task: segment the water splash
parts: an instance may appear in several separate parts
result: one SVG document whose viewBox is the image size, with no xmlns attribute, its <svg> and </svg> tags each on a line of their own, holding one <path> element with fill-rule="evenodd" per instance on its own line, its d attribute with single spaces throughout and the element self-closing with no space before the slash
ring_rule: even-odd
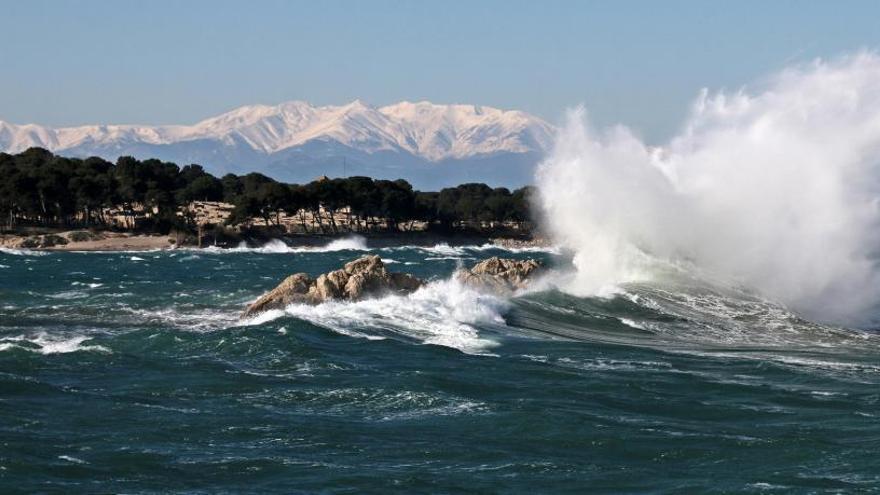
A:
<svg viewBox="0 0 880 495">
<path fill-rule="evenodd" d="M 577 271 L 567 289 L 578 295 L 595 294 L 620 283 L 653 279 L 662 264 L 688 265 L 745 284 L 811 318 L 861 327 L 876 324 L 880 297 L 880 272 L 877 261 L 880 237 L 880 56 L 865 52 L 829 61 L 819 61 L 785 70 L 769 79 L 758 92 L 701 93 L 682 132 L 663 147 L 649 147 L 624 126 L 598 132 L 590 127 L 582 109 L 571 112 L 550 157 L 540 165 L 537 175 L 539 199 L 548 232 L 558 243 L 574 251 Z"/>
</svg>

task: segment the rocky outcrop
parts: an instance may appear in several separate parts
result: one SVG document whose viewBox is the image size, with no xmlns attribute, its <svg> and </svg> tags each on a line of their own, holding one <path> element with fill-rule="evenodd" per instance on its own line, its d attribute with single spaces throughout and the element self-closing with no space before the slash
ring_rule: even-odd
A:
<svg viewBox="0 0 880 495">
<path fill-rule="evenodd" d="M 343 268 L 319 276 L 315 279 L 304 273 L 298 273 L 290 276 L 283 281 L 276 288 L 262 296 L 245 310 L 242 316 L 247 317 L 272 309 L 280 309 L 292 303 L 317 304 L 331 300 L 342 300 L 355 301 L 382 294 L 406 294 L 416 290 L 422 285 L 422 281 L 409 274 L 388 272 L 380 257 L 375 255 L 368 255 L 345 264 Z"/>
<path fill-rule="evenodd" d="M 524 289 L 544 268 L 542 263 L 533 259 L 523 260 L 507 259 L 496 257 L 492 257 L 477 264 L 470 269 L 459 270 L 455 275 L 458 280 L 465 285 L 480 290 L 488 291 L 503 295 L 509 295 L 517 290 Z"/>
<path fill-rule="evenodd" d="M 27 249 L 42 249 L 62 246 L 68 244 L 68 239 L 62 236 L 54 234 L 47 234 L 41 235 L 30 236 L 21 240 L 16 247 Z"/>
<path fill-rule="evenodd" d="M 281 309 L 291 304 L 319 304 L 326 301 L 336 300 L 357 301 L 373 296 L 387 294 L 407 294 L 419 288 L 423 282 L 410 274 L 388 272 L 380 257 L 375 255 L 368 255 L 345 264 L 343 268 L 313 278 L 304 273 L 297 273 L 286 278 L 275 288 L 262 296 L 245 310 L 242 316 L 249 317 L 271 309 Z M 478 263 L 470 269 L 459 270 L 454 276 L 464 284 L 475 289 L 507 295 L 526 287 L 544 268 L 542 263 L 534 259 L 523 260 L 505 259 L 494 257 Z"/>
</svg>

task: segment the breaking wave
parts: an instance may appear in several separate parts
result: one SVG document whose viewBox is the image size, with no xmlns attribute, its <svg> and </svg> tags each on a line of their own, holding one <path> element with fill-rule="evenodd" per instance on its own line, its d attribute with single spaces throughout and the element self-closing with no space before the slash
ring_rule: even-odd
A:
<svg viewBox="0 0 880 495">
<path fill-rule="evenodd" d="M 479 245 L 467 245 L 453 246 L 447 243 L 439 243 L 431 246 L 406 245 L 379 249 L 382 251 L 397 251 L 414 250 L 435 256 L 435 259 L 451 259 L 465 257 L 469 257 L 489 251 L 502 251 L 512 253 L 535 253 L 560 254 L 560 249 L 555 246 L 537 246 L 513 247 L 490 243 L 486 243 Z"/>
<path fill-rule="evenodd" d="M 248 321 L 249 324 L 261 324 L 286 316 L 292 316 L 345 335 L 373 339 L 394 338 L 450 347 L 469 353 L 486 354 L 497 343 L 479 331 L 477 326 L 484 330 L 493 326 L 502 327 L 506 324 L 502 315 L 509 303 L 502 299 L 475 291 L 458 283 L 453 278 L 429 283 L 412 294 L 404 296 L 391 296 L 354 302 L 333 301 L 313 306 L 300 304 L 291 305 L 283 310 L 268 311 Z"/>
<path fill-rule="evenodd" d="M 50 253 L 42 251 L 37 251 L 21 248 L 23 249 L 12 248 L 0 247 L 0 253 L 11 255 L 22 256 L 44 256 Z"/>
<path fill-rule="evenodd" d="M 878 323 L 880 220 L 880 57 L 872 52 L 794 67 L 772 77 L 759 90 L 699 95 L 683 131 L 664 146 L 650 147 L 624 126 L 599 131 L 590 126 L 583 110 L 572 111 L 550 157 L 539 166 L 537 181 L 545 226 L 556 242 L 574 252 L 575 272 L 564 288 L 575 295 L 594 295 L 621 284 L 659 280 L 669 271 L 685 270 L 747 286 L 813 320 L 855 326 L 872 326 Z"/>
<path fill-rule="evenodd" d="M 24 336 L 4 337 L 0 338 L 0 351 L 6 351 L 15 349 L 19 349 L 46 355 L 53 354 L 62 354 L 83 351 L 88 351 L 110 353 L 111 351 L 106 347 L 98 345 L 81 345 L 92 338 L 84 335 L 56 335 L 45 333 L 39 333 L 33 336 Z"/>
<path fill-rule="evenodd" d="M 250 247 L 243 241 L 238 247 L 232 248 L 208 247 L 201 250 L 216 253 L 249 253 L 272 254 L 303 253 L 316 253 L 342 251 L 347 250 L 364 251 L 368 250 L 365 237 L 354 235 L 345 238 L 333 240 L 322 246 L 291 246 L 278 239 L 274 239 L 259 247 Z"/>
</svg>

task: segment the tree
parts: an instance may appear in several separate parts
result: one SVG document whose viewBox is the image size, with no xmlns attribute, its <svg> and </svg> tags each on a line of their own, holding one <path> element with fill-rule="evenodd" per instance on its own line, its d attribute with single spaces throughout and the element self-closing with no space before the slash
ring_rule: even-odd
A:
<svg viewBox="0 0 880 495">
<path fill-rule="evenodd" d="M 143 168 L 140 162 L 131 156 L 118 157 L 114 171 L 114 178 L 117 185 L 117 193 L 125 215 L 128 220 L 128 228 L 135 228 L 135 208 L 139 206 L 144 207 L 147 187 L 147 183 Z"/>
<path fill-rule="evenodd" d="M 510 191 L 506 188 L 495 188 L 485 200 L 484 220 L 491 222 L 504 222 L 511 219 L 513 215 L 513 204 Z"/>
<path fill-rule="evenodd" d="M 413 217 L 415 212 L 415 197 L 411 185 L 407 182 L 403 180 L 391 181 L 381 180 L 375 183 L 382 197 L 381 201 L 380 214 L 386 221 L 386 228 L 390 230 L 393 225 L 395 229 L 399 229 L 399 222 Z"/>
<path fill-rule="evenodd" d="M 243 192 L 244 186 L 241 179 L 237 176 L 233 174 L 226 174 L 221 178 L 222 194 L 222 201 L 231 204 L 235 202 L 235 198 Z"/>
<path fill-rule="evenodd" d="M 304 185 L 284 184 L 256 172 L 239 177 L 230 173 L 218 179 L 195 163 L 181 168 L 174 163 L 151 159 L 142 161 L 130 156 L 119 157 L 115 164 L 96 157 L 84 159 L 56 156 L 44 149 L 32 148 L 18 154 L 0 153 L 0 219 L 9 228 L 27 225 L 55 226 L 107 225 L 104 211 L 115 207 L 123 211 L 125 227 L 165 232 L 192 227 L 188 205 L 194 201 L 224 201 L 234 205 L 229 224 L 246 223 L 253 218 L 261 218 L 267 226 L 281 226 L 281 213 L 298 217 L 304 231 L 339 232 L 340 211 L 346 211 L 345 226 L 349 230 L 412 229 L 415 221 L 425 221 L 430 229 L 438 224 L 444 228 L 494 227 L 498 223 L 515 222 L 520 225 L 532 219 L 529 207 L 532 188 L 526 187 L 511 191 L 478 183 L 465 184 L 435 192 L 415 191 L 406 180 L 379 180 L 358 176 L 341 179 L 320 179 Z M 312 225 L 307 224 L 307 211 L 311 213 Z"/>
<path fill-rule="evenodd" d="M 81 212 L 83 221 L 87 227 L 94 222 L 105 224 L 103 209 L 114 204 L 114 193 L 115 185 L 109 172 L 113 168 L 111 164 L 98 157 L 93 157 L 78 162 L 73 177 L 69 179 L 68 188 L 75 200 L 76 209 Z"/>
<path fill-rule="evenodd" d="M 180 188 L 178 196 L 181 203 L 188 203 L 194 201 L 221 201 L 224 197 L 224 190 L 222 182 L 214 177 L 206 174 L 195 178 L 181 189 Z"/>
</svg>

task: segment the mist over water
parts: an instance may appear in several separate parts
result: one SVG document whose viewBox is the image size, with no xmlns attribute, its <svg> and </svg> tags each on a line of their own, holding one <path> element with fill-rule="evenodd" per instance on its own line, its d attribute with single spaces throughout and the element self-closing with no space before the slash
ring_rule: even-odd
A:
<svg viewBox="0 0 880 495">
<path fill-rule="evenodd" d="M 546 230 L 557 242 L 574 252 L 575 272 L 565 288 L 576 295 L 596 295 L 623 283 L 656 280 L 674 266 L 747 286 L 813 320 L 855 326 L 873 326 L 878 322 L 880 224 L 880 55 L 864 52 L 828 61 L 817 61 L 783 70 L 756 87 L 736 92 L 700 93 L 681 132 L 664 145 L 652 148 L 626 127 L 593 129 L 583 108 L 571 111 L 550 157 L 539 166 L 537 181 Z"/>
</svg>

